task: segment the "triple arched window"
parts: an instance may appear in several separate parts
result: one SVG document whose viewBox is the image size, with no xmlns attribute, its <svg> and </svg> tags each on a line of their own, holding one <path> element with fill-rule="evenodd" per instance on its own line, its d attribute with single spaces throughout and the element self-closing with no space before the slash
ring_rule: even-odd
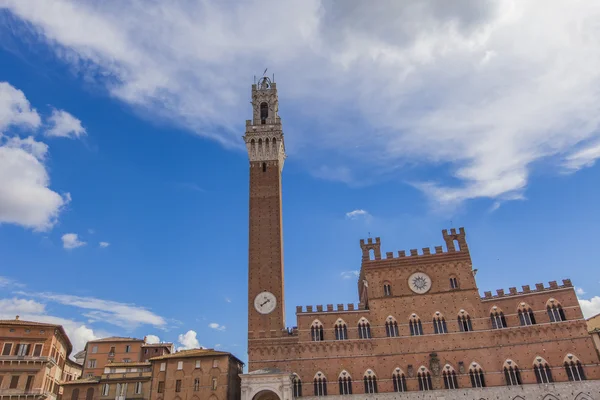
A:
<svg viewBox="0 0 600 400">
<path fill-rule="evenodd" d="M 363 379 L 364 385 L 364 389 L 365 393 L 371 393 L 369 394 L 378 393 L 377 384 L 377 380 L 376 376 L 373 371 L 369 369 L 365 373 Z"/>
<path fill-rule="evenodd" d="M 551 322 L 557 322 L 566 321 L 565 314 L 559 302 L 552 298 L 547 301 L 547 312 L 549 316 Z"/>
<path fill-rule="evenodd" d="M 327 394 L 327 381 L 325 375 L 321 372 L 317 372 L 317 373 L 314 378 L 313 382 L 314 390 L 314 395 L 317 396 L 326 396 Z"/>
<path fill-rule="evenodd" d="M 311 328 L 311 340 L 314 341 L 323 341 L 324 339 L 324 330 L 323 326 L 321 322 L 317 320 L 316 320 L 312 323 Z"/>
<path fill-rule="evenodd" d="M 394 317 L 390 316 L 388 316 L 385 323 L 386 332 L 386 336 L 389 337 L 398 337 L 399 335 L 398 325 L 397 322 Z"/>
<path fill-rule="evenodd" d="M 469 374 L 471 382 L 472 387 L 477 388 L 486 387 L 484 373 L 481 367 L 478 363 L 474 362 L 470 366 L 469 370 Z"/>
<path fill-rule="evenodd" d="M 423 391 L 432 390 L 432 385 L 431 376 L 429 371 L 426 367 L 422 366 L 421 366 L 418 371 L 417 376 L 419 388 L 420 391 Z"/>
<path fill-rule="evenodd" d="M 553 381 L 551 369 L 547 362 L 543 358 L 538 356 L 534 361 L 533 367 L 536 378 L 537 383 L 552 383 Z"/>
<path fill-rule="evenodd" d="M 393 382 L 394 392 L 405 392 L 407 391 L 406 386 L 406 378 L 404 373 L 400 368 L 396 368 L 393 373 L 392 378 Z"/>
<path fill-rule="evenodd" d="M 506 383 L 509 386 L 518 385 L 522 384 L 521 378 L 520 371 L 516 363 L 510 359 L 506 360 L 503 367 Z"/>
<path fill-rule="evenodd" d="M 410 334 L 412 336 L 416 336 L 423 335 L 423 331 L 422 324 L 420 319 L 416 314 L 412 314 L 409 320 L 409 324 Z"/>
<path fill-rule="evenodd" d="M 301 380 L 298 375 L 294 373 L 293 376 L 292 381 L 292 385 L 293 397 L 297 398 L 298 397 L 302 397 L 302 384 Z"/>
<path fill-rule="evenodd" d="M 583 367 L 579 359 L 575 356 L 571 354 L 567 354 L 564 360 L 564 365 L 567 376 L 570 381 L 581 381 L 586 379 Z"/>
<path fill-rule="evenodd" d="M 521 326 L 527 326 L 536 324 L 535 316 L 534 313 L 529 305 L 523 302 L 519 304 L 518 311 L 518 316 L 520 323 Z"/>
<path fill-rule="evenodd" d="M 442 314 L 438 311 L 434 314 L 433 319 L 434 334 L 440 334 L 447 333 L 447 328 L 445 319 Z"/>
<path fill-rule="evenodd" d="M 370 324 L 366 318 L 361 318 L 358 324 L 358 328 L 359 338 L 362 339 L 370 339 L 371 337 L 371 333 Z"/>
<path fill-rule="evenodd" d="M 499 329 L 506 328 L 507 326 L 505 318 L 503 313 L 501 309 L 500 310 L 497 306 L 493 306 L 490 312 L 490 320 L 491 318 L 492 329 Z"/>
<path fill-rule="evenodd" d="M 345 322 L 341 319 L 338 319 L 335 324 L 334 330 L 335 334 L 335 339 L 338 340 L 344 340 L 348 339 L 347 326 Z"/>
<path fill-rule="evenodd" d="M 458 322 L 459 330 L 462 332 L 466 332 L 473 331 L 473 329 L 470 317 L 468 313 L 464 310 L 460 310 L 458 317 Z"/>
<path fill-rule="evenodd" d="M 352 394 L 352 379 L 350 375 L 347 371 L 343 370 L 340 374 L 338 378 L 339 390 L 339 394 L 342 395 L 348 395 Z"/>
<path fill-rule="evenodd" d="M 458 389 L 458 382 L 455 370 L 454 369 L 451 365 L 447 364 L 446 364 L 443 369 L 442 373 L 444 382 L 444 385 L 446 389 Z"/>
</svg>

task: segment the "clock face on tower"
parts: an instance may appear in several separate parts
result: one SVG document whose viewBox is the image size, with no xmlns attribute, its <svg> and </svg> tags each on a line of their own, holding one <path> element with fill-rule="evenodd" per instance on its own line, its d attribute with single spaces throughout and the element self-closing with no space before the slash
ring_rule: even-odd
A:
<svg viewBox="0 0 600 400">
<path fill-rule="evenodd" d="M 421 272 L 418 272 L 411 275 L 408 280 L 408 284 L 411 290 L 418 294 L 423 294 L 429 291 L 431 287 L 431 281 L 430 277 L 426 274 Z"/>
<path fill-rule="evenodd" d="M 254 306 L 257 311 L 262 314 L 268 314 L 272 312 L 276 307 L 277 302 L 275 297 L 271 292 L 265 291 L 260 293 L 255 297 L 254 302 Z"/>
</svg>

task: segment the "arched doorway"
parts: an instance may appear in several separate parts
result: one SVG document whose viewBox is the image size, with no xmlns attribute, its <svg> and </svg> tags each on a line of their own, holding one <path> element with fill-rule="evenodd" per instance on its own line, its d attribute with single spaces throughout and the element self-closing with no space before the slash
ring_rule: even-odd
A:
<svg viewBox="0 0 600 400">
<path fill-rule="evenodd" d="M 280 397 L 274 392 L 270 390 L 262 390 L 255 395 L 252 400 L 280 400 Z"/>
</svg>

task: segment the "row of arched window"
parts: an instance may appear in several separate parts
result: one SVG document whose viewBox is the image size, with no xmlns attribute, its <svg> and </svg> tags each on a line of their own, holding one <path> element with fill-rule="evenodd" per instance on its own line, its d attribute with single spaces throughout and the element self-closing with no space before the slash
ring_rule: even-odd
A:
<svg viewBox="0 0 600 400">
<path fill-rule="evenodd" d="M 551 322 L 557 322 L 566 321 L 565 313 L 559 302 L 554 299 L 550 299 L 547 304 L 547 312 Z M 533 310 L 525 303 L 521 303 L 517 313 L 521 326 L 536 325 L 536 319 Z M 490 312 L 491 325 L 493 329 L 500 329 L 508 327 L 503 311 L 498 306 L 493 306 Z M 432 321 L 433 334 L 443 334 L 448 333 L 447 324 L 444 316 L 439 311 L 434 314 Z M 415 336 L 424 335 L 422 320 L 414 312 L 409 318 L 408 324 L 410 336 Z M 457 317 L 458 330 L 461 332 L 468 332 L 473 331 L 472 321 L 468 313 L 461 309 Z M 335 340 L 348 340 L 348 327 L 344 320 L 340 318 L 336 322 L 334 326 L 334 334 Z M 399 337 L 399 326 L 396 319 L 392 316 L 387 316 L 385 323 L 385 331 L 387 337 Z M 371 327 L 369 321 L 364 317 L 359 320 L 357 327 L 359 339 L 371 339 Z M 318 320 L 314 320 L 311 326 L 311 340 L 316 341 L 321 341 L 325 340 L 325 336 L 323 324 Z"/>
<path fill-rule="evenodd" d="M 377 377 L 373 370 L 368 369 L 363 376 L 362 382 L 354 380 L 345 369 L 338 375 L 338 389 L 340 395 L 353 394 L 353 385 L 362 384 L 364 393 L 378 393 Z M 563 366 L 569 381 L 581 381 L 586 379 L 583 366 L 577 357 L 569 353 L 565 358 Z M 552 369 L 544 358 L 538 356 L 534 359 L 533 368 L 536 377 L 537 383 L 553 383 Z M 514 361 L 507 359 L 503 366 L 503 370 L 506 386 L 522 385 L 520 369 Z M 476 388 L 486 387 L 485 373 L 478 363 L 474 362 L 470 364 L 468 373 L 470 380 L 471 387 Z M 457 373 L 450 364 L 446 364 L 441 371 L 445 389 L 453 390 L 459 388 Z M 416 378 L 419 391 L 433 390 L 431 374 L 427 367 L 422 366 L 417 369 Z M 328 382 L 326 377 L 320 370 L 313 378 L 313 395 L 318 396 L 326 396 L 328 392 Z M 392 372 L 393 392 L 407 392 L 406 376 L 403 370 L 398 367 Z M 301 379 L 294 373 L 292 385 L 294 397 L 301 397 L 303 388 Z"/>
</svg>

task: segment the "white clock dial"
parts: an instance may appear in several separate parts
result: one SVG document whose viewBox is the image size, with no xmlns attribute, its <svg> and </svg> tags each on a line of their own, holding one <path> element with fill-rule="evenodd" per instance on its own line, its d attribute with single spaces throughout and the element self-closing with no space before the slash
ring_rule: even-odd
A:
<svg viewBox="0 0 600 400">
<path fill-rule="evenodd" d="M 255 298 L 254 302 L 254 306 L 257 311 L 262 314 L 268 314 L 272 312 L 276 308 L 277 302 L 275 297 L 271 292 L 265 291 L 258 294 Z"/>
<path fill-rule="evenodd" d="M 408 285 L 412 291 L 418 294 L 423 294 L 427 292 L 431 289 L 431 281 L 430 277 L 426 274 L 421 272 L 418 272 L 411 275 L 408 280 Z"/>
</svg>

